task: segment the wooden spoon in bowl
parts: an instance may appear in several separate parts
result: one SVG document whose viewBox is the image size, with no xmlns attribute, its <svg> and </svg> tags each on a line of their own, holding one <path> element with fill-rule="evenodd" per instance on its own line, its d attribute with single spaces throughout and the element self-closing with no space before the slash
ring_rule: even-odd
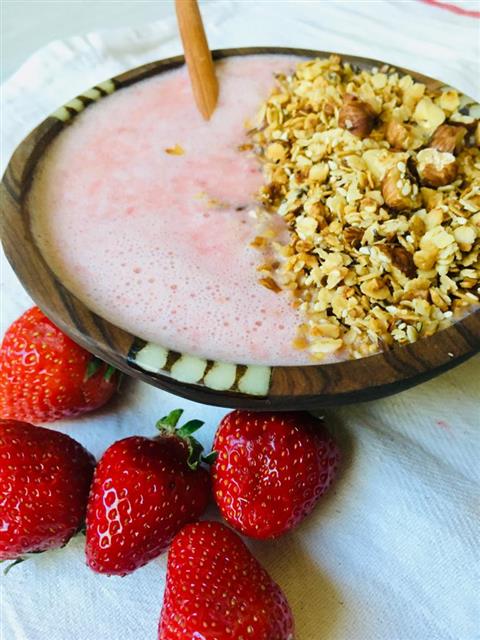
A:
<svg viewBox="0 0 480 640">
<path fill-rule="evenodd" d="M 200 12 L 196 0 L 175 0 L 177 18 L 183 45 L 184 53 L 189 72 L 194 97 L 198 108 L 203 117 L 208 121 L 215 109 L 218 97 L 218 85 L 211 53 L 208 44 Z"/>
</svg>

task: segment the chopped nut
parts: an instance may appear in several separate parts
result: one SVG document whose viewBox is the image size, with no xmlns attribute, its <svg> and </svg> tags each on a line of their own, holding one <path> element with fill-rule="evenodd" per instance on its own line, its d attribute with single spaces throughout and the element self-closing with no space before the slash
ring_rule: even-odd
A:
<svg viewBox="0 0 480 640">
<path fill-rule="evenodd" d="M 420 188 L 423 203 L 425 207 L 429 210 L 436 207 L 442 203 L 442 193 L 436 190 L 425 187 Z"/>
<path fill-rule="evenodd" d="M 475 124 L 475 118 L 470 115 L 465 115 L 457 111 L 457 112 L 453 113 L 449 118 L 450 122 L 458 123 L 464 125 L 469 128 Z"/>
<path fill-rule="evenodd" d="M 436 149 L 441 152 L 447 152 L 452 154 L 457 151 L 458 152 L 462 144 L 467 131 L 464 127 L 445 124 L 442 124 L 435 132 L 430 142 L 430 147 Z"/>
<path fill-rule="evenodd" d="M 185 151 L 180 145 L 177 144 L 172 147 L 168 148 L 165 149 L 165 152 L 170 155 L 178 155 L 176 156 L 184 155 Z"/>
<path fill-rule="evenodd" d="M 391 247 L 388 247 L 393 265 L 399 269 L 409 278 L 414 278 L 416 275 L 416 271 L 414 262 L 412 254 L 407 251 L 403 246 L 395 246 Z"/>
<path fill-rule="evenodd" d="M 361 228 L 353 227 L 348 227 L 344 229 L 344 235 L 346 243 L 352 247 L 357 248 L 360 246 L 361 242 L 364 232 Z"/>
<path fill-rule="evenodd" d="M 437 260 L 438 253 L 438 249 L 433 243 L 429 243 L 425 247 L 418 251 L 414 253 L 413 259 L 414 263 L 418 269 L 425 271 L 429 271 L 434 268 Z"/>
<path fill-rule="evenodd" d="M 389 168 L 395 163 L 396 156 L 390 152 L 384 149 L 369 149 L 363 153 L 363 159 L 365 162 L 376 183 L 380 184 Z"/>
<path fill-rule="evenodd" d="M 443 110 L 438 106 L 428 97 L 423 97 L 418 103 L 413 114 L 412 119 L 416 122 L 430 135 L 444 122 L 446 116 Z"/>
<path fill-rule="evenodd" d="M 243 143 L 237 147 L 238 151 L 242 152 L 244 151 L 248 151 L 253 149 L 253 145 L 249 143 Z"/>
<path fill-rule="evenodd" d="M 463 251 L 470 251 L 475 240 L 477 235 L 474 228 L 470 226 L 465 225 L 456 228 L 453 233 L 456 241 L 459 247 Z"/>
<path fill-rule="evenodd" d="M 267 278 L 261 278 L 259 281 L 260 284 L 266 288 L 276 293 L 280 292 L 281 291 L 281 287 L 270 277 L 265 277 Z"/>
<path fill-rule="evenodd" d="M 458 171 L 458 165 L 454 155 L 450 153 L 445 153 L 429 148 L 420 151 L 417 155 L 417 168 L 422 184 L 431 187 L 440 187 L 451 183 L 456 178 Z"/>
<path fill-rule="evenodd" d="M 340 326 L 338 325 L 323 323 L 325 324 L 314 325 L 311 330 L 311 335 L 318 337 L 324 337 L 336 339 L 340 337 Z"/>
<path fill-rule="evenodd" d="M 327 354 L 332 353 L 342 348 L 344 342 L 340 339 L 319 338 L 312 346 L 312 351 L 314 356 L 318 354 Z"/>
<path fill-rule="evenodd" d="M 266 157 L 270 160 L 274 162 L 281 161 L 285 157 L 286 153 L 286 149 L 282 144 L 278 142 L 274 142 L 267 147 L 266 153 Z"/>
<path fill-rule="evenodd" d="M 375 114 L 370 105 L 362 101 L 357 97 L 351 94 L 345 94 L 342 107 L 339 113 L 339 126 L 349 131 L 354 135 L 360 138 L 367 137 L 371 132 L 373 128 L 375 119 Z"/>
<path fill-rule="evenodd" d="M 413 150 L 422 146 L 424 142 L 423 135 L 412 126 L 413 125 L 404 124 L 394 121 L 390 121 L 387 126 L 386 133 L 386 139 L 393 148 L 406 151 L 410 149 Z"/>
<path fill-rule="evenodd" d="M 306 338 L 302 336 L 298 336 L 293 340 L 292 345 L 295 349 L 301 350 L 305 349 L 309 346 L 309 342 Z"/>
<path fill-rule="evenodd" d="M 296 220 L 296 231 L 299 237 L 303 240 L 305 240 L 312 236 L 317 230 L 318 222 L 315 218 L 307 216 L 299 216 Z"/>
<path fill-rule="evenodd" d="M 268 241 L 266 237 L 262 236 L 256 236 L 250 245 L 254 248 L 262 248 L 266 246 Z"/>
<path fill-rule="evenodd" d="M 418 187 L 407 174 L 405 167 L 403 170 L 396 165 L 391 168 L 386 174 L 382 182 L 382 194 L 386 204 L 391 208 L 398 211 L 405 210 L 413 210 L 419 207 L 420 199 Z"/>
<path fill-rule="evenodd" d="M 406 126 L 400 123 L 393 121 L 388 123 L 386 131 L 386 138 L 391 146 L 397 149 L 407 150 L 409 146 L 409 134 L 408 130 Z"/>
<path fill-rule="evenodd" d="M 429 230 L 442 224 L 444 216 L 444 212 L 441 207 L 437 207 L 430 210 L 424 218 L 425 223 L 426 225 L 426 229 Z"/>
<path fill-rule="evenodd" d="M 309 173 L 309 179 L 316 181 L 320 183 L 324 183 L 328 176 L 329 168 L 327 163 L 319 163 L 311 166 Z"/>
<path fill-rule="evenodd" d="M 455 112 L 458 108 L 460 104 L 460 98 L 457 91 L 453 89 L 448 89 L 442 92 L 438 101 L 439 106 L 445 111 L 449 113 Z"/>
<path fill-rule="evenodd" d="M 361 291 L 366 295 L 375 300 L 383 300 L 389 297 L 390 293 L 388 287 L 385 283 L 381 278 L 374 278 L 364 282 L 360 287 Z"/>
</svg>

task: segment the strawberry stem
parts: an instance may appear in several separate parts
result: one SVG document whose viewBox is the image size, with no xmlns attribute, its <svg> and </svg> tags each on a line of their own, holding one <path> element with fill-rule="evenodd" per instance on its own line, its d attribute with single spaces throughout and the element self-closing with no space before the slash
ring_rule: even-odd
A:
<svg viewBox="0 0 480 640">
<path fill-rule="evenodd" d="M 88 380 L 92 377 L 96 375 L 99 371 L 105 364 L 102 360 L 97 357 L 92 355 L 88 363 L 85 376 L 85 380 Z M 116 372 L 116 368 L 111 365 L 107 365 L 103 375 L 103 377 L 106 382 L 110 382 L 111 379 Z"/>
<path fill-rule="evenodd" d="M 11 562 L 11 563 L 7 565 L 3 571 L 3 574 L 6 576 L 14 566 L 19 564 L 25 561 L 28 558 L 23 557 L 19 557 Z M 5 561 L 0 561 L 3 562 Z"/>
<path fill-rule="evenodd" d="M 112 365 L 108 365 L 106 370 L 104 374 L 104 379 L 106 382 L 110 382 L 111 379 L 114 374 L 115 374 L 116 370 Z"/>
<path fill-rule="evenodd" d="M 216 460 L 218 456 L 218 452 L 213 450 L 206 456 L 202 456 L 202 461 L 208 465 L 212 465 Z"/>
<path fill-rule="evenodd" d="M 198 420 L 191 420 L 184 424 L 181 428 L 177 430 L 177 434 L 181 437 L 187 437 L 191 435 L 203 426 L 205 422 Z"/>
<path fill-rule="evenodd" d="M 102 361 L 95 356 L 92 356 L 89 362 L 88 363 L 86 372 L 85 376 L 85 380 L 88 380 L 96 374 L 99 370 L 102 365 Z"/>
<path fill-rule="evenodd" d="M 166 416 L 160 419 L 156 424 L 156 428 L 162 433 L 166 435 L 173 435 L 183 439 L 187 445 L 189 453 L 187 463 L 190 469 L 196 470 L 203 459 L 202 454 L 204 449 L 200 442 L 191 435 L 202 427 L 205 422 L 198 420 L 191 420 L 187 422 L 179 428 L 176 427 L 183 413 L 183 409 L 176 409 Z"/>
<path fill-rule="evenodd" d="M 176 427 L 179 420 L 183 413 L 183 409 L 176 409 L 171 412 L 166 416 L 157 421 L 156 426 L 157 429 L 161 430 L 164 428 L 172 427 Z"/>
</svg>

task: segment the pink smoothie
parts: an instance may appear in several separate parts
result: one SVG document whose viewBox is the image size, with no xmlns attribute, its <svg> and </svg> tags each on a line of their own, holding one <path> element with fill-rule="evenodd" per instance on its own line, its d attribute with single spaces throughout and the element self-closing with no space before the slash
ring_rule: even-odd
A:
<svg viewBox="0 0 480 640">
<path fill-rule="evenodd" d="M 251 213 L 255 206 L 255 195 L 262 183 L 261 167 L 251 152 L 237 150 L 246 141 L 245 121 L 254 117 L 259 106 L 272 89 L 274 73 L 293 69 L 296 58 L 267 55 L 231 58 L 216 65 L 221 89 L 218 106 L 210 122 L 204 122 L 194 106 L 186 68 L 175 70 L 122 89 L 86 109 L 51 145 L 36 174 L 30 198 L 35 233 L 46 259 L 65 285 L 93 311 L 137 336 L 181 352 L 235 363 L 288 364 L 310 363 L 309 355 L 291 346 L 301 319 L 286 293 L 274 293 L 258 284 L 257 265 L 263 261 L 261 253 L 248 246 L 258 231 Z M 181 155 L 166 153 L 166 149 L 184 150 Z"/>
</svg>

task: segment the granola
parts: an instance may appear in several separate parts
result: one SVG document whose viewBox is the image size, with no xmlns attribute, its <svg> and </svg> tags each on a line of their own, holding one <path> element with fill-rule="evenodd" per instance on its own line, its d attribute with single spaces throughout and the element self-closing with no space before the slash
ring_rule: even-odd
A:
<svg viewBox="0 0 480 640">
<path fill-rule="evenodd" d="M 254 246 L 261 247 L 267 241 L 274 254 L 272 261 L 259 267 L 260 283 L 274 291 L 289 290 L 305 318 L 294 344 L 297 348 L 308 349 L 316 361 L 334 355 L 357 358 L 367 356 L 395 343 L 410 343 L 443 329 L 480 303 L 480 153 L 479 106 L 452 88 L 445 87 L 433 90 L 388 66 L 370 70 L 356 69 L 336 56 L 300 62 L 291 76 L 277 75 L 275 88 L 260 110 L 256 126 L 249 131 L 250 142 L 264 167 L 265 183 L 260 194 L 259 219 L 268 227 L 269 218 L 281 216 L 287 233 L 255 238 Z"/>
</svg>

